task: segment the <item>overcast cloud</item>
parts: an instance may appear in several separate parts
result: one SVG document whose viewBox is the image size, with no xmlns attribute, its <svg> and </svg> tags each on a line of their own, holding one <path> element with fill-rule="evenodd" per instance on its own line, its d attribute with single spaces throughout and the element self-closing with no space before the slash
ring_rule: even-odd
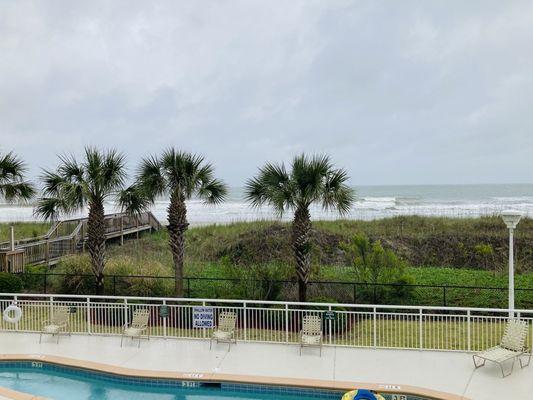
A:
<svg viewBox="0 0 533 400">
<path fill-rule="evenodd" d="M 39 167 L 54 167 L 57 153 L 80 153 L 84 145 L 115 147 L 125 152 L 132 170 L 140 158 L 171 145 L 203 154 L 216 165 L 218 176 L 237 187 L 267 160 L 282 161 L 301 151 L 329 153 L 337 165 L 348 168 L 354 185 L 367 184 L 523 182 L 533 182 L 533 1 L 297 1 L 33 1 L 4 0 L 0 4 L 0 147 L 4 151 L 13 149 L 31 164 L 31 175 L 39 174 Z"/>
</svg>

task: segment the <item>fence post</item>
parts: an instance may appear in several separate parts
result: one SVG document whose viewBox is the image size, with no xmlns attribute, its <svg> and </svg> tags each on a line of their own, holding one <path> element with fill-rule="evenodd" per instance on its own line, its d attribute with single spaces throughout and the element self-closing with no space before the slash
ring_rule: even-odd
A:
<svg viewBox="0 0 533 400">
<path fill-rule="evenodd" d="M 166 340 L 167 334 L 167 317 L 163 317 L 163 336 Z M 165 307 L 166 305 L 166 300 L 163 300 L 162 303 Z M 168 307 L 167 310 L 168 312 Z"/>
<path fill-rule="evenodd" d="M 420 307 L 419 312 L 419 349 L 422 350 L 423 348 L 424 343 L 423 338 L 423 311 Z"/>
<path fill-rule="evenodd" d="M 356 304 L 357 293 L 356 288 L 357 286 L 354 282 L 353 287 L 353 303 Z"/>
<path fill-rule="evenodd" d="M 446 285 L 444 285 L 443 288 L 443 306 L 445 307 L 447 306 L 446 295 Z"/>
<path fill-rule="evenodd" d="M 243 302 L 243 322 L 244 328 L 243 326 L 244 336 L 244 341 L 247 341 L 247 303 L 245 302 Z"/>
<path fill-rule="evenodd" d="M 373 309 L 373 347 L 376 348 L 377 346 L 377 309 L 375 306 Z"/>
<path fill-rule="evenodd" d="M 187 278 L 187 297 L 190 298 L 191 298 L 190 285 L 190 278 Z"/>
<path fill-rule="evenodd" d="M 332 326 L 331 319 L 328 319 L 328 343 L 331 345 L 332 330 Z M 328 311 L 332 311 L 332 307 L 330 306 L 328 306 Z"/>
<path fill-rule="evenodd" d="M 43 288 L 44 294 L 47 294 L 47 271 L 45 270 L 43 278 L 44 278 L 43 281 Z"/>
<path fill-rule="evenodd" d="M 289 313 L 288 304 L 285 304 L 285 339 L 286 343 L 289 343 Z"/>
<path fill-rule="evenodd" d="M 207 335 L 206 334 L 206 328 L 204 328 L 206 327 L 202 328 L 203 333 L 202 334 L 204 339 L 205 339 Z M 206 306 L 206 302 L 204 300 L 202 303 L 202 307 L 205 307 Z M 216 316 L 213 317 L 216 318 Z"/>
<path fill-rule="evenodd" d="M 86 300 L 86 312 L 87 328 L 87 332 L 90 336 L 91 332 L 91 327 L 90 308 L 90 300 L 89 296 Z"/>
<path fill-rule="evenodd" d="M 127 299 L 124 299 L 124 325 L 126 326 L 128 323 L 128 304 Z"/>
<path fill-rule="evenodd" d="M 113 275 L 113 295 L 116 296 L 116 275 Z"/>
<path fill-rule="evenodd" d="M 15 324 L 15 330 L 18 331 L 19 329 L 19 321 L 17 320 Z M 14 298 L 14 304 L 17 305 L 18 301 L 18 296 L 15 295 Z"/>
<path fill-rule="evenodd" d="M 467 312 L 467 350 L 470 351 L 471 351 L 471 312 L 469 309 Z"/>
</svg>

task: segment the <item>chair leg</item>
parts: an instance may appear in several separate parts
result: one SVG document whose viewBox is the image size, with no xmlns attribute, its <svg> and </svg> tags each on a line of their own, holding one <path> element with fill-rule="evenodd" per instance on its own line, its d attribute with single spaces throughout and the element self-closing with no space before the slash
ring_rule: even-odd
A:
<svg viewBox="0 0 533 400">
<path fill-rule="evenodd" d="M 531 360 L 531 356 L 532 356 L 530 352 L 529 355 L 527 358 L 527 363 L 523 363 L 522 360 L 522 359 L 520 356 L 519 359 L 520 367 L 523 368 L 527 367 L 528 366 L 529 366 Z"/>
<path fill-rule="evenodd" d="M 123 336 L 122 334 L 121 339 L 121 345 L 120 345 L 122 348 L 123 344 L 124 334 Z"/>
<path fill-rule="evenodd" d="M 515 361 L 517 360 L 513 359 L 511 366 L 511 367 L 508 373 L 506 373 L 504 372 L 503 363 L 498 363 L 500 367 L 502 373 L 502 377 L 504 378 L 512 374 L 514 367 Z"/>
<path fill-rule="evenodd" d="M 213 340 L 211 337 L 210 342 L 210 351 L 212 348 L 212 344 Z"/>
<path fill-rule="evenodd" d="M 138 348 L 140 348 L 141 341 L 141 337 L 139 337 L 138 340 Z"/>
<path fill-rule="evenodd" d="M 58 345 L 59 341 L 59 337 L 60 335 L 58 332 L 57 335 L 56 334 L 57 337 L 56 342 Z"/>
<path fill-rule="evenodd" d="M 478 364 L 476 360 L 476 355 L 473 355 L 472 358 L 476 369 L 484 366 L 486 361 L 485 359 L 481 359 L 484 361 L 482 363 Z"/>
</svg>

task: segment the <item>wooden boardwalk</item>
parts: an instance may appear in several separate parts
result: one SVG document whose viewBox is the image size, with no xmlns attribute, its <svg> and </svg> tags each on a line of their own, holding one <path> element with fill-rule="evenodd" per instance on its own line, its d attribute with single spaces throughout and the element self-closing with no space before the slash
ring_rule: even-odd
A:
<svg viewBox="0 0 533 400">
<path fill-rule="evenodd" d="M 0 243 L 0 271 L 13 272 L 23 272 L 24 266 L 42 264 L 52 265 L 58 262 L 64 256 L 81 252 L 84 250 L 87 234 L 87 217 L 55 222 L 47 233 L 43 236 L 15 241 L 14 246 L 9 242 Z M 142 232 L 161 229 L 161 224 L 150 211 L 137 216 L 122 213 L 105 215 L 106 231 L 106 240 L 117 238 L 123 243 L 124 237 L 134 235 L 138 236 Z"/>
</svg>

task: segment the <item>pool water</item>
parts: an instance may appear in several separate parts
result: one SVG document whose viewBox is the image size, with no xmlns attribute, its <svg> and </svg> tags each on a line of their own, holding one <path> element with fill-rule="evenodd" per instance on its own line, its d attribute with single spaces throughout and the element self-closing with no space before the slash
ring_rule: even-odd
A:
<svg viewBox="0 0 533 400">
<path fill-rule="evenodd" d="M 337 391 L 302 389 L 271 386 L 227 383 L 218 384 L 159 379 L 150 379 L 123 377 L 110 374 L 66 367 L 47 363 L 38 363 L 26 361 L 8 362 L 0 362 L 0 387 L 5 387 L 10 389 L 56 400 L 186 400 L 230 400 L 234 399 L 245 400 L 293 400 L 340 399 L 343 394 Z"/>
</svg>

